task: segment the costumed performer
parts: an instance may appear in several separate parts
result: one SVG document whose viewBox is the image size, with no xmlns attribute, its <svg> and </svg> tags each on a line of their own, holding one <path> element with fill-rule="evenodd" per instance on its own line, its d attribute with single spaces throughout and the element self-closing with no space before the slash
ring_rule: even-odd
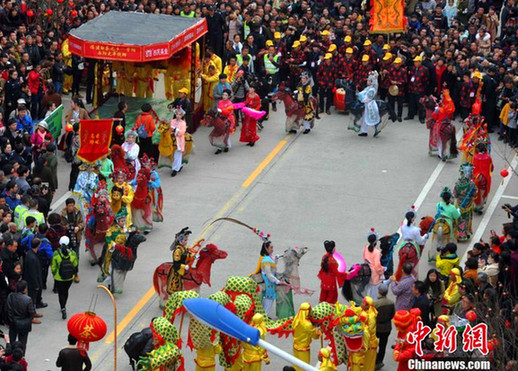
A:
<svg viewBox="0 0 518 371">
<path fill-rule="evenodd" d="M 133 188 L 126 182 L 127 174 L 122 170 L 117 168 L 113 174 L 114 178 L 114 186 L 112 187 L 111 198 L 111 204 L 113 213 L 117 214 L 123 206 L 125 208 L 128 215 L 127 220 L 127 225 L 131 225 L 131 206 L 134 196 Z M 122 192 L 119 198 L 117 192 Z"/>
<path fill-rule="evenodd" d="M 174 292 L 183 291 L 183 278 L 185 274 L 187 274 L 190 268 L 196 261 L 199 256 L 191 251 L 187 245 L 189 236 L 192 233 L 187 226 L 175 235 L 175 239 L 170 248 L 172 254 L 173 264 L 168 274 L 167 283 L 167 292 L 170 296 Z"/>
<path fill-rule="evenodd" d="M 406 224 L 401 226 L 401 241 L 396 250 L 399 257 L 399 261 L 395 276 L 397 281 L 400 280 L 402 273 L 402 267 L 405 262 L 409 262 L 413 265 L 412 275 L 417 278 L 418 274 L 418 264 L 425 244 L 429 234 L 421 235 L 421 229 L 414 225 L 414 223 L 417 218 L 417 212 L 413 204 L 412 207 L 405 213 Z"/>
<path fill-rule="evenodd" d="M 163 222 L 163 194 L 160 177 L 158 171 L 156 170 L 156 166 L 152 161 L 150 170 L 151 170 L 149 185 L 148 187 L 151 200 L 152 214 L 152 222 Z"/>
<path fill-rule="evenodd" d="M 222 99 L 217 103 L 217 107 L 218 111 L 222 116 L 228 120 L 230 125 L 229 130 L 230 134 L 233 134 L 235 130 L 235 124 L 234 107 L 232 102 L 230 99 L 231 95 L 231 91 L 228 89 L 224 89 L 222 95 Z M 231 141 L 229 136 L 226 144 L 226 148 L 224 150 L 226 153 L 231 147 Z M 221 148 L 215 154 L 221 153 Z"/>
<path fill-rule="evenodd" d="M 241 343 L 243 350 L 242 354 L 243 366 L 243 371 L 261 371 L 263 361 L 267 366 L 270 362 L 267 351 L 263 348 L 259 346 L 254 346 L 246 342 Z M 264 314 L 256 313 L 252 318 L 250 325 L 255 328 L 259 330 L 261 339 L 264 340 L 267 333 L 267 329 L 264 320 Z"/>
<path fill-rule="evenodd" d="M 473 178 L 478 191 L 474 203 L 475 210 L 479 215 L 481 215 L 491 189 L 492 172 L 494 168 L 491 156 L 488 152 L 486 142 L 479 142 L 476 146 L 476 153 L 473 158 Z"/>
<path fill-rule="evenodd" d="M 428 253 L 429 261 L 434 260 L 437 247 L 443 247 L 450 242 L 454 240 L 455 230 L 456 223 L 460 216 L 460 212 L 453 203 L 453 194 L 449 187 L 445 186 L 440 194 L 441 200 L 436 207 L 437 213 L 435 217 L 435 223 L 432 230 L 433 231 L 432 240 L 432 246 Z"/>
<path fill-rule="evenodd" d="M 321 332 L 313 325 L 309 318 L 311 311 L 311 304 L 305 302 L 300 305 L 300 308 L 292 323 L 293 335 L 293 355 L 300 360 L 306 363 L 310 364 L 311 350 L 311 343 L 313 339 L 317 339 L 321 336 Z M 298 371 L 303 371 L 299 367 L 293 367 Z"/>
<path fill-rule="evenodd" d="M 93 195 L 97 189 L 98 183 L 97 164 L 87 164 L 83 163 L 79 168 L 80 172 L 78 176 L 74 187 L 73 194 L 79 196 L 79 201 L 80 209 L 82 213 L 84 218 L 85 218 L 88 213 L 88 210 L 91 203 L 91 199 Z"/>
<path fill-rule="evenodd" d="M 397 311 L 393 319 L 393 322 L 398 333 L 396 340 L 396 344 L 394 348 L 393 357 L 394 361 L 399 363 L 397 371 L 410 371 L 409 364 L 409 359 L 416 359 L 416 346 L 415 342 L 409 342 L 407 335 L 410 333 L 415 331 L 417 326 L 417 322 L 421 320 L 421 311 L 417 307 L 409 311 L 405 310 L 401 310 Z"/>
<path fill-rule="evenodd" d="M 123 206 L 115 216 L 113 224 L 108 230 L 106 234 L 106 240 L 103 251 L 103 255 L 101 267 L 101 273 L 97 280 L 99 282 L 103 282 L 103 284 L 111 289 L 111 279 L 110 275 L 111 271 L 111 261 L 114 244 L 126 244 L 126 230 L 127 210 Z"/>
<path fill-rule="evenodd" d="M 381 265 L 381 252 L 378 246 L 377 247 L 378 236 L 374 228 L 371 228 L 367 235 L 368 245 L 365 246 L 363 252 L 363 257 L 364 261 L 368 262 L 371 270 L 371 277 L 369 283 L 364 291 L 365 295 L 371 296 L 375 300 L 377 300 L 377 293 L 380 280 L 384 279 L 384 273 L 386 268 Z"/>
<path fill-rule="evenodd" d="M 106 240 L 106 235 L 108 230 L 112 224 L 114 218 L 109 199 L 109 194 L 105 187 L 99 187 L 92 198 L 92 205 L 86 218 L 85 241 L 85 246 L 89 251 L 91 257 L 89 261 L 91 265 L 100 264 L 104 245 Z"/>
<path fill-rule="evenodd" d="M 438 132 L 437 148 L 438 156 L 443 162 L 447 161 L 448 159 L 452 159 L 456 158 L 458 153 L 457 149 L 456 138 L 456 133 L 455 128 L 451 122 L 450 118 L 446 118 L 437 121 L 436 125 Z"/>
<path fill-rule="evenodd" d="M 170 123 L 160 121 L 157 130 L 160 135 L 160 138 L 158 146 L 159 153 L 158 166 L 159 168 L 164 167 L 171 167 L 173 160 L 173 151 L 174 153 L 173 144 L 173 140 L 172 140 Z"/>
<path fill-rule="evenodd" d="M 338 299 L 337 281 L 338 283 L 338 287 L 343 287 L 344 275 L 338 271 L 338 263 L 333 256 L 333 254 L 336 250 L 334 241 L 330 241 L 326 240 L 324 243 L 324 247 L 326 251 L 321 261 L 321 267 L 318 276 L 321 282 L 321 289 L 319 302 L 327 302 L 334 305 Z"/>
<path fill-rule="evenodd" d="M 134 181 L 140 169 L 141 165 L 138 157 L 140 149 L 139 145 L 136 143 L 137 137 L 137 133 L 132 130 L 128 130 L 125 134 L 125 141 L 122 145 L 122 149 L 124 150 L 125 154 L 125 159 L 127 164 L 134 169 L 134 175 L 132 171 L 128 172 L 134 176 L 127 179 L 130 183 Z"/>
<path fill-rule="evenodd" d="M 173 177 L 177 175 L 181 171 L 183 167 L 182 163 L 183 153 L 185 150 L 185 136 L 187 128 L 186 120 L 185 122 L 184 118 L 185 112 L 181 107 L 176 107 L 174 110 L 175 118 L 171 120 L 170 125 L 170 135 L 173 135 L 175 139 L 176 148 L 174 152 L 174 157 L 171 169 L 172 170 L 171 175 Z"/>
<path fill-rule="evenodd" d="M 110 192 L 112 185 L 113 187 L 113 182 L 111 176 L 112 175 L 114 170 L 114 166 L 112 160 L 107 156 L 100 160 L 99 163 L 99 168 L 100 180 L 106 182 L 107 190 L 109 192 Z"/>
<path fill-rule="evenodd" d="M 147 163 L 150 161 L 145 153 L 142 161 L 143 166 L 137 174 L 137 185 L 131 205 L 131 209 L 133 226 L 139 230 L 147 234 L 153 229 L 151 205 L 151 200 L 148 189 L 151 173 Z"/>
<path fill-rule="evenodd" d="M 137 249 L 140 243 L 147 239 L 141 235 L 137 231 L 133 229 L 129 234 L 124 243 L 118 243 L 123 239 L 118 237 L 112 245 L 111 270 L 111 275 L 112 279 L 111 283 L 112 287 L 111 288 L 112 292 L 119 294 L 123 294 L 123 287 L 127 272 L 132 270 L 137 258 Z"/>
<path fill-rule="evenodd" d="M 243 121 L 241 131 L 240 142 L 247 142 L 247 145 L 253 147 L 260 138 L 257 134 L 257 120 L 249 115 L 243 115 Z M 245 101 L 246 107 L 259 111 L 261 108 L 261 100 L 260 96 L 256 92 L 254 86 L 250 86 Z"/>
<path fill-rule="evenodd" d="M 376 335 L 376 321 L 378 312 L 376 311 L 374 300 L 370 296 L 366 296 L 361 304 L 362 312 L 366 319 L 364 322 L 365 323 L 364 330 L 369 333 L 369 343 L 367 351 L 365 352 L 364 369 L 366 371 L 374 371 L 376 366 L 376 358 L 379 341 Z"/>
<path fill-rule="evenodd" d="M 309 76 L 307 72 L 302 72 L 300 79 L 300 83 L 297 88 L 297 101 L 304 106 L 304 110 L 303 125 L 304 129 L 303 134 L 307 134 L 311 131 L 315 117 L 316 113 L 315 112 L 317 108 L 316 106 L 315 99 L 312 94 L 312 89 L 311 82 Z"/>
<path fill-rule="evenodd" d="M 380 124 L 381 119 L 377 103 L 375 98 L 378 90 L 378 75 L 377 71 L 371 71 L 367 79 L 367 87 L 358 94 L 358 100 L 364 104 L 364 114 L 363 114 L 361 127 L 358 136 L 365 137 L 368 135 L 368 125 L 375 128 L 374 136 L 378 135 L 380 131 L 378 131 L 378 124 Z"/>
<path fill-rule="evenodd" d="M 443 314 L 447 315 L 451 314 L 456 305 L 461 301 L 461 295 L 459 291 L 459 285 L 462 281 L 462 277 L 459 268 L 454 268 L 450 270 L 449 279 L 449 284 L 444 294 L 443 299 Z"/>
<path fill-rule="evenodd" d="M 336 365 L 332 362 L 331 352 L 329 348 L 323 348 L 319 351 L 318 358 L 320 363 L 319 367 L 319 371 L 337 371 L 337 369 Z"/>
<path fill-rule="evenodd" d="M 472 179 L 473 165 L 466 163 L 461 165 L 459 170 L 460 176 L 455 185 L 453 193 L 456 200 L 456 205 L 460 212 L 460 216 L 456 224 L 455 233 L 456 241 L 461 242 L 468 241 L 473 233 L 472 229 L 472 225 L 474 205 L 474 200 L 477 195 L 477 189 L 475 184 Z"/>
</svg>

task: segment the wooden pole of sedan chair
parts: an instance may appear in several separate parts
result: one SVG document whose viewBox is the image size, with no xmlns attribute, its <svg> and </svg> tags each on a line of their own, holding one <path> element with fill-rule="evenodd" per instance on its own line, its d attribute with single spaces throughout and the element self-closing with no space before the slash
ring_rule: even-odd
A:
<svg viewBox="0 0 518 371">
<path fill-rule="evenodd" d="M 104 67 L 105 61 L 101 59 L 96 63 L 97 71 L 97 77 L 96 86 L 94 87 L 96 91 L 96 98 L 94 102 L 95 105 L 94 108 L 98 108 L 102 103 L 103 91 L 103 77 Z"/>
<path fill-rule="evenodd" d="M 97 285 L 97 288 L 100 289 L 104 290 L 109 296 L 112 302 L 112 303 L 114 310 L 114 331 L 113 329 L 114 337 L 114 371 L 117 371 L 117 343 L 118 345 L 117 338 L 118 334 L 117 333 L 117 305 L 114 297 L 112 293 L 106 286 L 102 285 Z"/>
</svg>

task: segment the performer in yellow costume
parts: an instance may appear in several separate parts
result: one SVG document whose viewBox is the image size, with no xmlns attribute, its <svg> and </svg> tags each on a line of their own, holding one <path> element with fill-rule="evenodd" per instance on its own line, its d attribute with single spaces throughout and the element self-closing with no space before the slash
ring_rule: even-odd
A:
<svg viewBox="0 0 518 371">
<path fill-rule="evenodd" d="M 242 343 L 243 351 L 242 355 L 243 365 L 242 371 L 260 371 L 262 367 L 263 362 L 268 365 L 270 361 L 266 350 L 259 346 L 254 346 L 250 344 L 244 342 Z M 261 338 L 264 340 L 267 332 L 266 326 L 264 322 L 264 317 L 261 313 L 257 313 L 252 317 L 251 325 L 259 330 Z"/>
<path fill-rule="evenodd" d="M 202 96 L 203 106 L 204 112 L 208 112 L 212 108 L 214 104 L 214 98 L 213 94 L 214 86 L 218 83 L 219 79 L 219 73 L 216 68 L 213 64 L 209 62 L 206 67 L 204 66 L 203 72 L 201 76 L 203 82 L 202 85 Z"/>
<path fill-rule="evenodd" d="M 378 312 L 376 311 L 374 300 L 370 296 L 366 296 L 363 300 L 361 307 L 362 307 L 362 315 L 364 315 L 366 319 L 365 324 L 365 331 L 369 333 L 369 345 L 365 354 L 364 369 L 366 371 L 375 371 L 377 350 L 379 342 L 379 340 L 376 336 L 376 321 Z"/>
<path fill-rule="evenodd" d="M 127 217 L 126 225 L 131 225 L 131 204 L 134 197 L 134 193 L 132 188 L 126 181 L 126 174 L 122 171 L 117 171 L 116 169 L 114 185 L 111 192 L 111 204 L 113 213 L 117 214 L 122 206 L 126 207 Z M 120 200 L 117 195 L 113 195 L 118 191 L 120 194 Z"/>
<path fill-rule="evenodd" d="M 127 97 L 133 97 L 133 76 L 135 72 L 134 68 L 132 63 L 122 62 L 118 61 L 114 61 L 112 66 L 113 70 L 117 73 L 117 80 L 116 91 L 118 94 L 122 94 Z"/>
<path fill-rule="evenodd" d="M 347 371 L 365 371 L 365 360 L 366 352 L 369 348 L 370 342 L 370 334 L 367 328 L 367 316 L 362 315 L 362 308 L 356 306 L 353 301 L 351 308 L 354 312 L 355 316 L 359 317 L 363 333 L 362 336 L 362 345 L 360 349 L 355 351 L 348 350 L 348 360 Z"/>
<path fill-rule="evenodd" d="M 331 358 L 331 352 L 329 348 L 322 348 L 319 353 L 319 360 L 320 362 L 319 371 L 337 371 L 337 367 L 336 366 L 333 362 Z"/>
<path fill-rule="evenodd" d="M 195 365 L 196 363 L 195 371 L 215 371 L 216 362 L 215 361 L 215 357 L 222 352 L 222 347 L 218 344 L 212 345 L 205 348 L 197 348 L 196 351 Z"/>
<path fill-rule="evenodd" d="M 150 65 L 138 63 L 139 64 L 135 64 L 135 70 L 133 75 L 134 83 L 134 89 L 136 97 L 143 98 L 152 98 L 154 93 L 154 71 Z"/>
<path fill-rule="evenodd" d="M 170 295 L 174 292 L 183 290 L 183 276 L 188 272 L 190 265 L 194 263 L 196 259 L 196 255 L 191 252 L 187 245 L 189 235 L 192 233 L 187 226 L 175 235 L 175 239 L 170 248 L 172 250 L 173 264 L 168 274 L 167 283 L 167 291 Z"/>
<path fill-rule="evenodd" d="M 309 364 L 310 362 L 310 349 L 312 340 L 320 337 L 321 333 L 308 318 L 311 310 L 311 305 L 306 302 L 301 304 L 300 308 L 292 323 L 293 333 L 293 355 L 297 358 Z M 302 369 L 295 367 L 296 371 L 301 371 Z"/>
<path fill-rule="evenodd" d="M 66 67 L 71 68 L 72 66 L 72 55 L 69 49 L 69 40 L 67 39 L 63 41 L 61 48 L 61 52 L 63 56 L 63 62 Z M 71 74 L 64 74 L 62 90 L 62 93 L 67 94 L 71 88 L 73 79 Z"/>
</svg>

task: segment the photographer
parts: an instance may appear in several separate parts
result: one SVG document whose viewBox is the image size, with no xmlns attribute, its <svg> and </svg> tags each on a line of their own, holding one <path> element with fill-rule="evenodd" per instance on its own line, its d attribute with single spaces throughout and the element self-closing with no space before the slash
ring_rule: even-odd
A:
<svg viewBox="0 0 518 371">
<path fill-rule="evenodd" d="M 244 102 L 249 89 L 248 81 L 246 80 L 244 71 L 241 70 L 237 72 L 236 77 L 233 82 L 231 86 L 233 98 L 231 102 L 236 103 Z M 240 111 L 235 109 L 236 123 L 236 127 L 239 126 L 239 122 L 241 117 Z"/>
<path fill-rule="evenodd" d="M 460 259 L 456 253 L 457 251 L 457 245 L 454 243 L 449 243 L 445 246 L 436 248 L 439 253 L 436 259 L 436 266 L 440 273 L 443 280 L 447 280 L 448 277 L 452 269 L 459 266 Z"/>
<path fill-rule="evenodd" d="M 65 203 L 66 206 L 62 209 L 61 214 L 63 224 L 67 230 L 67 236 L 69 237 L 70 241 L 69 247 L 73 250 L 79 258 L 79 253 L 82 233 L 84 229 L 84 223 L 82 214 L 75 204 L 75 200 L 72 198 L 68 198 Z M 79 281 L 78 276 L 76 279 L 77 283 Z"/>
<path fill-rule="evenodd" d="M 502 207 L 503 210 L 507 212 L 508 216 L 508 218 L 513 218 L 513 223 L 512 221 L 513 227 L 513 228 L 518 230 L 518 204 L 514 206 L 512 206 L 509 204 L 504 204 Z"/>
</svg>

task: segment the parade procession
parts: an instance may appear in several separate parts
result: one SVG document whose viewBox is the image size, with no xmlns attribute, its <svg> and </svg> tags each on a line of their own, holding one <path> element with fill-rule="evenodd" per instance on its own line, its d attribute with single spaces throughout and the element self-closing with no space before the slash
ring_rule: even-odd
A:
<svg viewBox="0 0 518 371">
<path fill-rule="evenodd" d="M 26 1 L 0 0 L 0 371 L 269 371 L 481 370 L 518 371 L 518 11 L 516 0 L 397 0 L 390 2 L 349 0 L 42 0 Z"/>
</svg>

